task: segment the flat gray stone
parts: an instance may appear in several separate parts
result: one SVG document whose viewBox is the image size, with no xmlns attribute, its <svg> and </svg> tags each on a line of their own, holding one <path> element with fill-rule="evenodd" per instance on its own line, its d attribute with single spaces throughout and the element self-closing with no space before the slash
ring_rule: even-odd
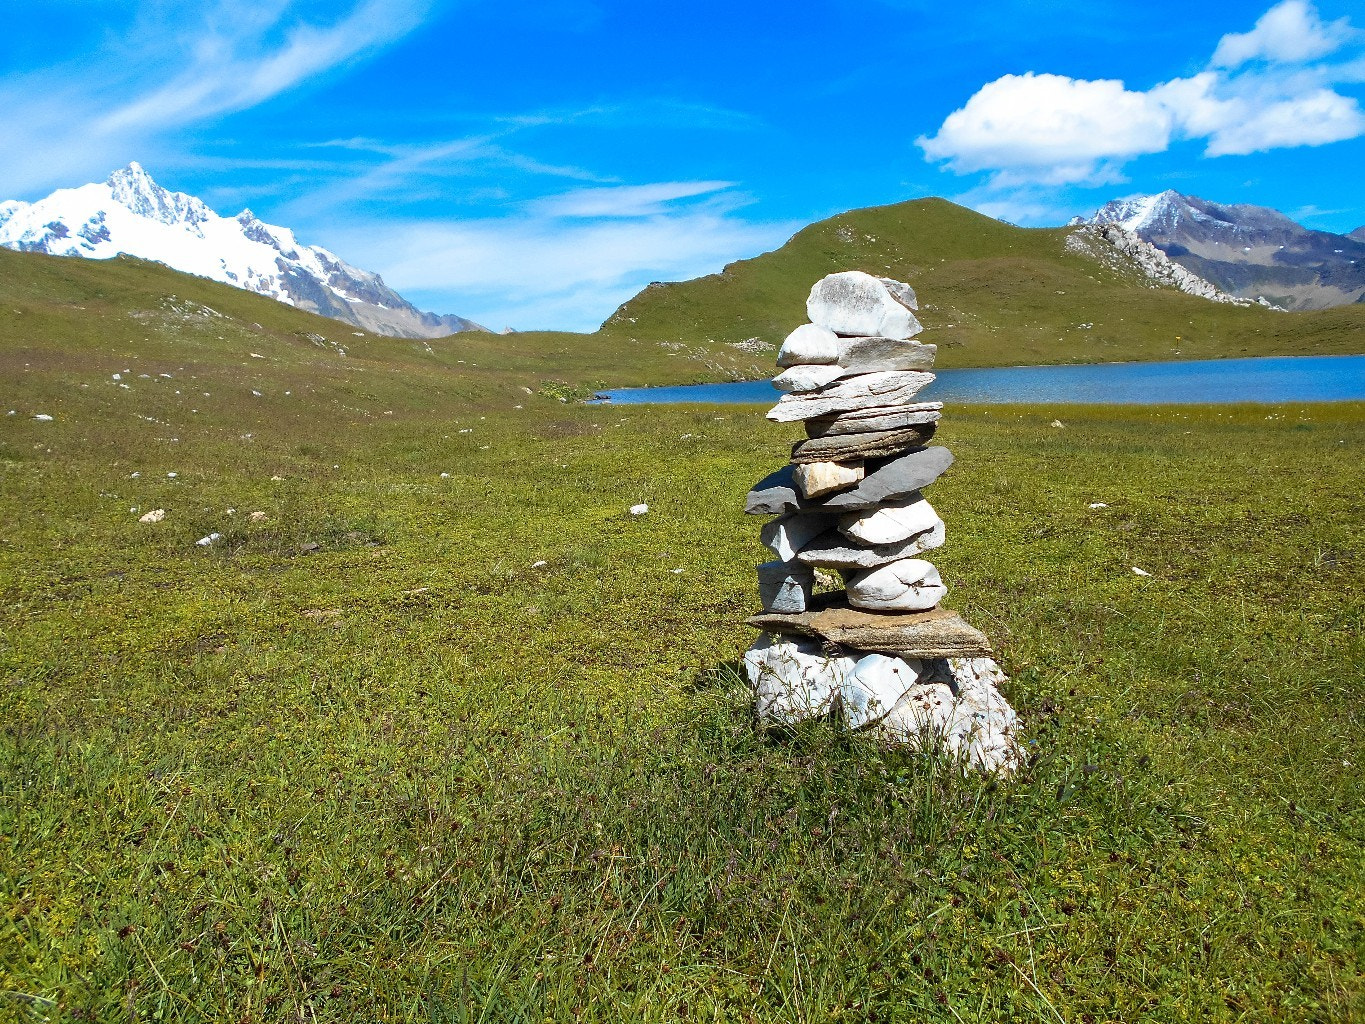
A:
<svg viewBox="0 0 1365 1024">
<path fill-rule="evenodd" d="M 817 503 L 806 499 L 799 494 L 794 477 L 794 466 L 788 464 L 756 483 L 746 497 L 745 510 L 746 514 L 778 514 L 811 506 Z"/>
<path fill-rule="evenodd" d="M 796 444 L 792 450 L 791 461 L 798 464 L 821 462 L 845 462 L 856 459 L 877 459 L 923 447 L 934 435 L 936 423 L 912 425 L 898 429 L 851 434 L 841 434 L 815 438 Z"/>
<path fill-rule="evenodd" d="M 941 416 L 942 402 L 930 402 L 893 407 L 879 407 L 852 411 L 834 416 L 807 420 L 805 426 L 808 436 L 812 438 L 832 435 L 897 429 L 914 424 L 938 422 Z"/>
<path fill-rule="evenodd" d="M 935 379 L 934 374 L 910 371 L 884 371 L 864 374 L 837 381 L 815 391 L 785 395 L 766 415 L 768 419 L 778 422 L 789 422 L 829 416 L 862 409 L 908 404 L 915 395 Z"/>
<path fill-rule="evenodd" d="M 935 481 L 953 463 L 953 456 L 947 448 L 935 446 L 901 456 L 867 475 L 861 483 L 849 491 L 837 494 L 824 501 L 819 507 L 832 511 L 854 511 L 869 508 L 906 497 Z"/>
<path fill-rule="evenodd" d="M 885 371 L 929 370 L 934 366 L 937 345 L 880 337 L 849 337 L 839 339 L 839 347 L 836 363 L 845 369 L 844 376 L 862 373 Z"/>
<path fill-rule="evenodd" d="M 876 568 L 904 558 L 911 558 L 942 545 L 945 539 L 945 532 L 942 528 L 927 530 L 897 543 L 866 547 L 852 544 L 836 530 L 830 530 L 814 538 L 796 554 L 797 559 L 803 563 L 821 568 L 847 570 Z"/>
</svg>

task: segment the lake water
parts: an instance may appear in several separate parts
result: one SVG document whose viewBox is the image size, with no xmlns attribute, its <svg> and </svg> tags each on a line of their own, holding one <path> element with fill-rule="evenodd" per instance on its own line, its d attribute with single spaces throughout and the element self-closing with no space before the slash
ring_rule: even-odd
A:
<svg viewBox="0 0 1365 1024">
<path fill-rule="evenodd" d="M 1115 404 L 1328 402 L 1365 399 L 1365 355 L 1348 356 L 1272 357 L 1198 361 L 956 369 L 937 370 L 937 378 L 916 400 L 974 403 Z M 676 403 L 771 404 L 780 396 L 768 381 L 615 390 L 598 393 L 613 404 Z"/>
</svg>

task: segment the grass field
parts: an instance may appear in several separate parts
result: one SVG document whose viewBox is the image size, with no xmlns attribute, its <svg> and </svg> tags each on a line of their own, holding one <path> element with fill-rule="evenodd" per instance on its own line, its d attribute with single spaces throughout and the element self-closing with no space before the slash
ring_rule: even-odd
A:
<svg viewBox="0 0 1365 1024">
<path fill-rule="evenodd" d="M 759 522 L 738 512 L 748 485 L 783 461 L 795 433 L 746 408 L 590 407 L 557 402 L 533 369 L 424 371 L 416 348 L 396 367 L 278 335 L 263 359 L 196 363 L 183 330 L 139 347 L 8 348 L 0 438 L 0 648 L 0 1018 L 24 1021 L 1345 1021 L 1365 1016 L 1365 808 L 1362 741 L 1365 435 L 1361 405 L 1227 408 L 950 408 L 939 435 L 959 461 L 930 494 L 950 530 L 939 563 L 955 606 L 994 639 L 1028 732 L 1029 767 L 1010 784 L 984 783 L 816 726 L 778 739 L 755 735 L 735 664 L 752 635 Z"/>
</svg>

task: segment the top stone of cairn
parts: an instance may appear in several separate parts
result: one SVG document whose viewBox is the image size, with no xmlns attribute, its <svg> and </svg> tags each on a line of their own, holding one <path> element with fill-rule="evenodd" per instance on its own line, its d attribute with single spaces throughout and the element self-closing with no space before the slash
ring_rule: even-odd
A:
<svg viewBox="0 0 1365 1024">
<path fill-rule="evenodd" d="M 843 336 L 863 336 L 907 340 L 923 329 L 911 311 L 918 306 L 913 290 L 907 285 L 858 271 L 848 271 L 827 276 L 814 285 L 807 301 L 807 312 L 811 323 Z"/>
</svg>

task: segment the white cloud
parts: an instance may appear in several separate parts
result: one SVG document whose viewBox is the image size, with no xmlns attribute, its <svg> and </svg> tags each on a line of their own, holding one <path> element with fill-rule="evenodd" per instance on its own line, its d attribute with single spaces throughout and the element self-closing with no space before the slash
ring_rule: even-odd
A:
<svg viewBox="0 0 1365 1024">
<path fill-rule="evenodd" d="M 1218 45 L 1211 62 L 1212 67 L 1235 68 L 1247 62 L 1260 59 L 1282 63 L 1293 63 L 1313 60 L 1335 51 L 1355 35 L 1347 17 L 1327 24 L 1323 22 L 1314 6 L 1304 0 L 1285 0 L 1266 12 L 1249 32 L 1224 34 Z"/>
<path fill-rule="evenodd" d="M 1249 33 L 1224 35 L 1209 70 L 1138 92 L 1115 80 L 1085 80 L 1050 74 L 1007 75 L 987 84 L 948 117 L 935 135 L 916 140 L 930 161 L 940 161 L 957 174 L 991 171 L 990 185 L 999 189 L 1028 185 L 1095 185 L 1122 180 L 1122 165 L 1137 156 L 1162 152 L 1178 139 L 1206 140 L 1205 157 L 1240 155 L 1280 148 L 1323 145 L 1365 135 L 1365 115 L 1356 99 L 1336 91 L 1333 85 L 1361 81 L 1365 60 L 1358 54 L 1338 64 L 1310 63 L 1362 37 L 1345 19 L 1324 24 L 1310 2 L 1287 0 L 1269 10 Z"/>
<path fill-rule="evenodd" d="M 731 216 L 708 200 L 665 207 L 663 198 L 639 205 L 633 214 L 623 206 L 602 205 L 589 214 L 589 204 L 568 200 L 568 195 L 533 201 L 506 218 L 359 223 L 326 233 L 325 244 L 345 258 L 349 252 L 365 252 L 368 263 L 395 289 L 443 312 L 451 311 L 496 328 L 509 324 L 523 330 L 547 328 L 593 330 L 618 306 L 653 280 L 678 280 L 718 271 L 727 263 L 778 245 L 801 225 L 787 222 L 750 222 Z M 724 184 L 714 182 L 672 182 L 584 192 L 636 192 L 639 196 L 708 197 Z"/>
<path fill-rule="evenodd" d="M 1183 137 L 1208 139 L 1205 156 L 1243 155 L 1279 148 L 1322 145 L 1365 135 L 1365 116 L 1356 100 L 1302 80 L 1285 88 L 1283 83 L 1248 77 L 1226 79 L 1211 71 L 1186 79 L 1178 79 L 1154 88 L 1149 95 L 1170 110 Z"/>
<path fill-rule="evenodd" d="M 963 108 L 951 113 L 934 137 L 917 140 L 930 160 L 947 160 L 949 168 L 961 174 L 984 170 L 1006 170 L 1050 185 L 1112 180 L 1112 162 L 1166 149 L 1173 121 L 1168 111 L 1145 94 L 1128 90 L 1120 80 L 1085 81 L 1052 74 L 1006 75 L 982 87 Z"/>
<path fill-rule="evenodd" d="M 620 186 L 577 190 L 536 200 L 532 206 L 537 212 L 547 216 L 579 218 L 618 217 L 643 217 L 659 215 L 666 211 L 667 204 L 676 200 L 714 194 L 732 188 L 735 183 L 723 181 L 659 182 L 641 186 Z"/>
</svg>

